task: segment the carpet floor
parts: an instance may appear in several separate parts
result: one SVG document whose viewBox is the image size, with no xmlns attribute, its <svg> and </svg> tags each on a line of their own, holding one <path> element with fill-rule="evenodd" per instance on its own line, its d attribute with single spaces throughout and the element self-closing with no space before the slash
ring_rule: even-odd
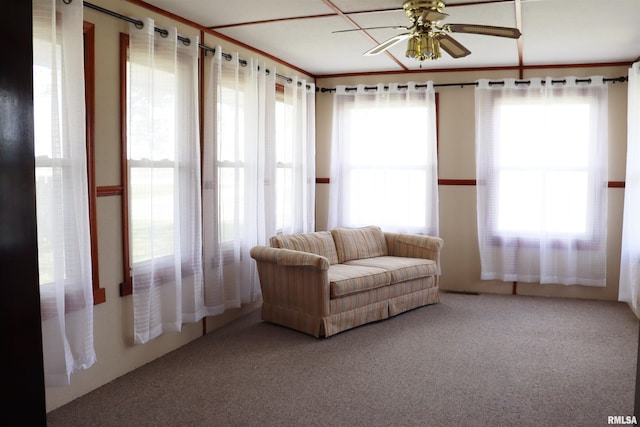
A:
<svg viewBox="0 0 640 427">
<path fill-rule="evenodd" d="M 319 339 L 261 321 L 259 310 L 156 360 L 46 415 L 49 426 L 462 426 L 607 426 L 608 416 L 633 415 L 638 333 L 638 320 L 624 303 L 503 295 L 469 295 L 442 293 L 441 304 L 419 308 L 392 318 L 346 331 L 327 339 Z"/>
</svg>

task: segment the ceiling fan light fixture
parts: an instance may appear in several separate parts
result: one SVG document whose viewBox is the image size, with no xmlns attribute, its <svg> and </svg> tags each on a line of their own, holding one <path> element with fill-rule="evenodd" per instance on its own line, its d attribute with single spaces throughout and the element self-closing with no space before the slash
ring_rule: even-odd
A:
<svg viewBox="0 0 640 427">
<path fill-rule="evenodd" d="M 435 60 L 441 57 L 439 40 L 429 33 L 420 33 L 422 34 L 417 34 L 409 39 L 406 53 L 406 57 L 415 59 L 419 61 L 423 61 L 428 59 Z"/>
<path fill-rule="evenodd" d="M 445 4 L 443 0 L 405 0 L 402 6 L 411 23 L 411 26 L 404 27 L 408 32 L 397 35 L 381 43 L 363 54 L 367 56 L 376 55 L 389 49 L 404 40 L 408 40 L 406 52 L 406 57 L 422 62 L 427 59 L 434 60 L 441 58 L 441 48 L 452 58 L 464 58 L 472 52 L 452 37 L 449 33 L 462 33 L 502 37 L 516 39 L 522 35 L 520 29 L 516 28 L 474 24 L 438 24 L 449 16 L 444 11 Z M 458 2 L 457 5 L 470 4 Z"/>
</svg>

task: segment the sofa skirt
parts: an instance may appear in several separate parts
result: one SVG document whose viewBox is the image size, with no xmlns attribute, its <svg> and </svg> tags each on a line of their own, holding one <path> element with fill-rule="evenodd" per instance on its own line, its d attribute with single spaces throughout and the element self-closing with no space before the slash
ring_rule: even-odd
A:
<svg viewBox="0 0 640 427">
<path fill-rule="evenodd" d="M 440 302 L 439 287 L 434 285 L 434 277 L 425 277 L 408 281 L 346 297 L 330 300 L 330 314 L 323 317 L 288 308 L 267 303 L 263 303 L 262 310 L 262 319 L 266 321 L 294 329 L 316 337 L 328 337 L 349 329 L 369 323 L 385 319 L 415 308 Z"/>
</svg>

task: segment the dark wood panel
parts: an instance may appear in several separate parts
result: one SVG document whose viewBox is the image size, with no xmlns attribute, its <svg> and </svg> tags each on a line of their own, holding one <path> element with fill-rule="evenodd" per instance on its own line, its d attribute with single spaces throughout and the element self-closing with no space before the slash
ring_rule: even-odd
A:
<svg viewBox="0 0 640 427">
<path fill-rule="evenodd" d="M 46 425 L 46 413 L 40 308 L 35 203 L 35 165 L 33 136 L 32 41 L 32 1 L 5 0 L 0 15 L 0 55 L 4 60 L 0 70 L 0 269 L 2 292 L 0 299 L 0 311 L 2 318 L 0 325 L 2 348 L 0 362 L 6 369 L 2 381 L 0 401 L 3 425 Z"/>
</svg>

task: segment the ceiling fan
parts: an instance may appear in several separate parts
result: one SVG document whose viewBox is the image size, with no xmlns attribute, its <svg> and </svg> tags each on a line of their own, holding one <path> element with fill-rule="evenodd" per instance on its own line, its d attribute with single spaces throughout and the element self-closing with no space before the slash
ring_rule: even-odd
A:
<svg viewBox="0 0 640 427">
<path fill-rule="evenodd" d="M 381 43 L 363 54 L 367 56 L 376 55 L 385 51 L 400 42 L 409 39 L 405 56 L 421 61 L 428 59 L 435 60 L 441 57 L 440 49 L 444 50 L 453 58 L 465 57 L 471 53 L 467 48 L 451 37 L 449 33 L 465 33 L 512 38 L 516 39 L 521 36 L 521 32 L 516 28 L 469 24 L 450 24 L 438 25 L 443 20 L 449 16 L 443 12 L 445 5 L 443 0 L 406 0 L 403 4 L 403 8 L 412 24 L 408 26 L 362 28 L 365 29 L 392 28 L 405 28 L 408 32 L 397 35 Z"/>
</svg>

